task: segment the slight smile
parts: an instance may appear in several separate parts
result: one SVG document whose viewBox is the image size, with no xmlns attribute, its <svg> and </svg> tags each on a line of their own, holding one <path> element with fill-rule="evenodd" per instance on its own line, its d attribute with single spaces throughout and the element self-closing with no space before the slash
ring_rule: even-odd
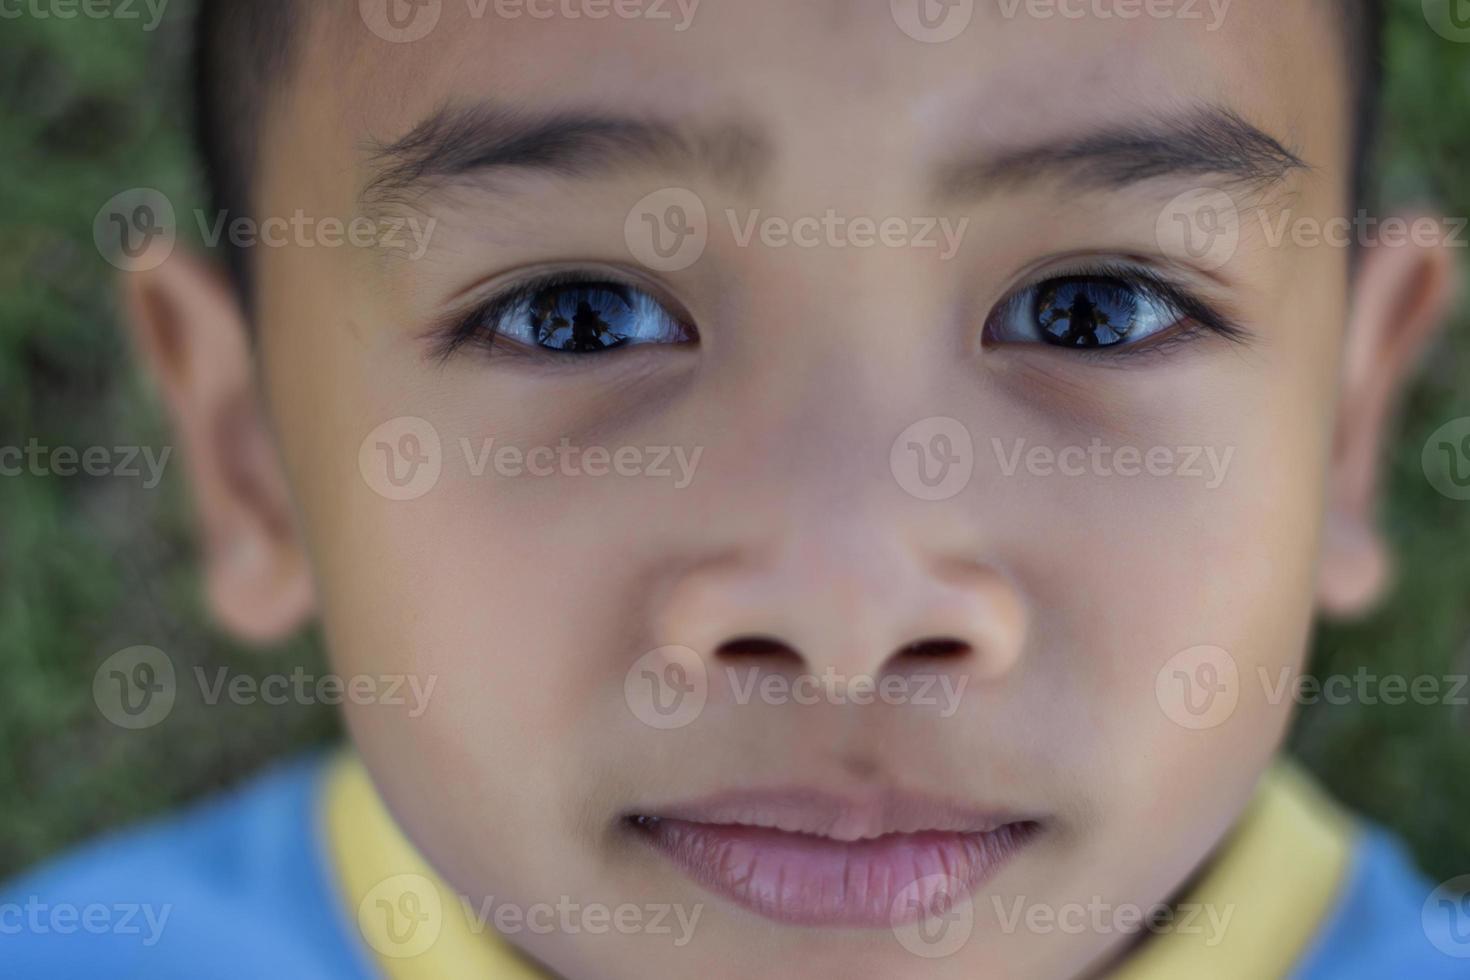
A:
<svg viewBox="0 0 1470 980">
<path fill-rule="evenodd" d="M 768 919 L 797 926 L 888 928 L 943 914 L 995 875 L 1015 853 L 1036 838 L 1044 826 L 1038 819 L 976 810 L 899 792 L 850 797 L 809 790 L 728 793 L 698 801 L 624 814 L 623 823 L 697 883 Z"/>
</svg>

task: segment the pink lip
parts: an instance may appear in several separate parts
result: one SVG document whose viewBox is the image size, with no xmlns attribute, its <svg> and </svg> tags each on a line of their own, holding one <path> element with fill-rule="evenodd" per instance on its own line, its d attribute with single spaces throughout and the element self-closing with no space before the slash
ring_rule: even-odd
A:
<svg viewBox="0 0 1470 980">
<path fill-rule="evenodd" d="M 1003 814 L 979 812 L 944 802 L 890 792 L 856 799 L 809 791 L 726 794 L 696 803 L 659 808 L 630 818 L 645 839 L 694 880 L 755 913 L 780 922 L 808 926 L 893 927 L 945 912 L 952 904 L 972 894 L 1041 829 L 1036 820 Z"/>
</svg>

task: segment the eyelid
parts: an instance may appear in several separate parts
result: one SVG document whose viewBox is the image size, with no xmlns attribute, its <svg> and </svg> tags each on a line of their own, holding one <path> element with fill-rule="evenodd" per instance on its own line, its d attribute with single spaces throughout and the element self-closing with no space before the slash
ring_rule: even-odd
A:
<svg viewBox="0 0 1470 980">
<path fill-rule="evenodd" d="M 1112 279 L 1138 290 L 1178 311 L 1181 317 L 1178 324 L 1136 343 L 1124 343 L 1105 348 L 1054 348 L 1070 357 L 1083 357 L 1105 362 L 1140 356 L 1161 354 L 1185 342 L 1208 334 L 1222 337 L 1234 343 L 1247 344 L 1253 339 L 1252 333 L 1241 325 L 1239 318 L 1227 304 L 1203 298 L 1197 290 L 1139 261 L 1122 261 L 1114 259 L 1080 260 L 1064 265 L 1046 267 L 1043 272 L 1033 272 L 1018 285 L 1011 288 L 987 316 L 982 333 L 982 343 L 988 339 L 992 324 L 997 316 L 1012 312 L 1020 302 L 1050 281 L 1078 278 Z M 1002 343 L 995 346 L 1042 346 Z"/>
<path fill-rule="evenodd" d="M 443 364 L 468 345 L 475 344 L 502 354 L 513 352 L 528 357 L 558 359 L 566 357 L 553 351 L 531 350 L 500 337 L 494 327 L 506 314 L 542 291 L 567 286 L 596 286 L 620 292 L 639 291 L 648 295 L 670 316 L 694 331 L 693 320 L 682 305 L 672 299 L 667 291 L 635 274 L 597 263 L 534 267 L 496 277 L 499 286 L 487 284 L 467 290 L 463 295 L 473 297 L 436 321 L 426 333 L 431 359 Z"/>
</svg>

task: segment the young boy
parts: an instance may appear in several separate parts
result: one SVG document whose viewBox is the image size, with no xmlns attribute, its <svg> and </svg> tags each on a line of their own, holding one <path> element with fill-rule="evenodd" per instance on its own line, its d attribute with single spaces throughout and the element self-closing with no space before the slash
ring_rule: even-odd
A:
<svg viewBox="0 0 1470 980">
<path fill-rule="evenodd" d="M 54 864 L 3 892 L 19 923 L 3 940 L 5 976 L 474 977 L 1467 977 L 1470 963 L 1457 896 L 1418 877 L 1395 844 L 1341 814 L 1277 756 L 1292 704 L 1274 679 L 1301 668 L 1315 614 L 1360 611 L 1385 587 L 1375 476 L 1396 398 L 1441 321 L 1453 277 L 1434 222 L 1390 243 L 1333 217 L 1357 214 L 1375 91 L 1379 10 L 1371 0 L 1237 0 L 1227 4 L 841 2 L 213 1 L 200 20 L 201 137 L 220 212 L 281 233 L 234 243 L 228 276 L 180 251 L 134 263 L 125 285 L 140 349 L 165 398 L 189 461 L 212 611 L 236 635 L 271 643 L 318 616 L 342 681 L 411 680 L 429 699 L 346 697 L 353 752 L 260 776 L 229 798 Z M 139 929 L 84 927 L 91 908 L 137 910 Z"/>
</svg>

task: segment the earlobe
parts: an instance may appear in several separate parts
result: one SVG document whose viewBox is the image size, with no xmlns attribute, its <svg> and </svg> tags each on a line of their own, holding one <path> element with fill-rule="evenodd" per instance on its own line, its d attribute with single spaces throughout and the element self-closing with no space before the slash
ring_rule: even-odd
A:
<svg viewBox="0 0 1470 980">
<path fill-rule="evenodd" d="M 1427 242 L 1418 236 L 1406 241 L 1380 242 L 1364 248 L 1353 291 L 1352 315 L 1346 331 L 1318 583 L 1318 597 L 1323 613 L 1340 617 L 1360 616 L 1385 593 L 1392 574 L 1390 551 L 1378 523 L 1381 472 L 1394 415 L 1417 366 L 1441 330 L 1456 289 L 1456 266 L 1442 234 Z M 1409 227 L 1424 228 L 1424 216 L 1406 218 Z"/>
<path fill-rule="evenodd" d="M 154 269 L 127 274 L 123 283 L 124 301 L 140 360 L 155 381 L 165 403 L 186 469 L 199 533 L 206 593 L 211 611 L 222 626 L 247 643 L 269 644 L 287 638 L 313 613 L 315 602 L 310 570 L 292 510 L 288 486 L 257 385 L 247 323 L 232 287 L 213 266 L 180 250 Z"/>
<path fill-rule="evenodd" d="M 1329 510 L 1323 529 L 1323 558 L 1318 575 L 1318 598 L 1321 610 L 1328 617 L 1344 619 L 1360 615 L 1374 605 L 1386 593 L 1391 579 L 1392 567 L 1388 546 L 1380 530 L 1368 522 Z"/>
</svg>

